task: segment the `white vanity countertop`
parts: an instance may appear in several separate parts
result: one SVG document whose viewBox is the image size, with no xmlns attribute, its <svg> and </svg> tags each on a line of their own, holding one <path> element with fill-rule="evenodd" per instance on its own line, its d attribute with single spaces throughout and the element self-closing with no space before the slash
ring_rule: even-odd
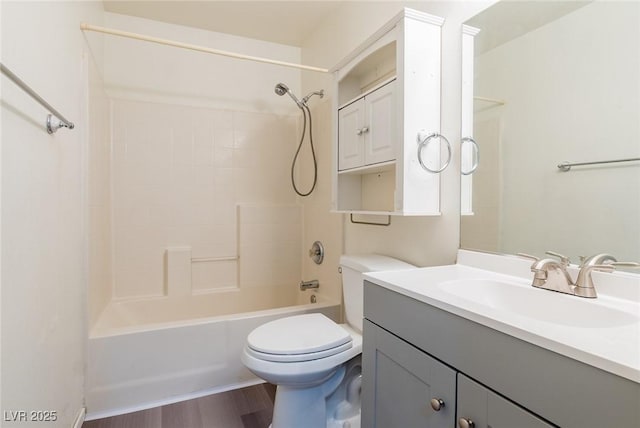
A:
<svg viewBox="0 0 640 428">
<path fill-rule="evenodd" d="M 526 279 L 519 275 L 509 275 L 466 265 L 453 265 L 397 271 L 378 272 L 365 274 L 365 279 L 388 289 L 525 341 L 631 380 L 640 384 L 640 301 L 634 298 L 613 297 L 600 292 L 598 299 L 586 299 L 531 287 L 531 279 Z M 518 287 L 529 287 L 526 293 L 548 293 L 553 299 L 556 315 L 550 314 L 552 308 L 545 306 L 540 308 L 546 319 L 536 319 L 536 302 L 524 301 L 519 303 L 528 306 L 522 309 L 511 307 L 507 310 L 489 306 L 484 302 L 462 296 L 459 290 L 455 292 L 447 291 L 447 282 L 457 280 L 486 280 L 497 281 Z M 626 313 L 627 322 L 588 322 L 582 325 L 571 318 L 571 309 L 578 303 L 583 316 L 593 309 L 594 313 L 610 308 Z M 627 286 L 640 287 L 640 277 L 634 277 Z M 542 295 L 543 300 L 549 301 L 548 296 Z M 568 307 L 565 320 L 564 305 Z M 553 322 L 554 315 L 560 322 Z"/>
</svg>

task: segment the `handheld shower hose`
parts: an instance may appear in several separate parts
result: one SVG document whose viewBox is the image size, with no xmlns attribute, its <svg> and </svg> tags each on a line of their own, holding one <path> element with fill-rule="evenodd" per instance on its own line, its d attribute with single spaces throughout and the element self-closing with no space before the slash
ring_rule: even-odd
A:
<svg viewBox="0 0 640 428">
<path fill-rule="evenodd" d="M 299 144 L 292 162 L 291 169 L 291 180 L 294 191 L 300 196 L 305 197 L 310 195 L 313 191 L 317 183 L 318 169 L 313 139 L 312 124 L 312 116 L 309 108 L 307 105 L 308 100 L 314 95 L 318 95 L 322 98 L 325 95 L 323 90 L 312 92 L 300 100 L 293 94 L 285 84 L 280 83 L 275 86 L 275 91 L 280 97 L 287 93 L 294 101 L 303 113 L 303 128 Z M 314 170 L 314 174 L 313 183 L 309 191 L 303 192 L 298 189 L 295 178 L 295 168 L 304 140 L 306 134 L 307 120 L 309 124 L 309 138 Z"/>
</svg>

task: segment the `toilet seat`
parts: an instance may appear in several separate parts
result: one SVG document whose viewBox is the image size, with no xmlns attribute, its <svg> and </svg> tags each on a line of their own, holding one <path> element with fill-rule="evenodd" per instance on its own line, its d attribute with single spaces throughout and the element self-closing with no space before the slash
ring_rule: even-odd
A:
<svg viewBox="0 0 640 428">
<path fill-rule="evenodd" d="M 256 358 L 267 361 L 287 363 L 302 362 L 324 358 L 332 356 L 348 350 L 353 346 L 352 340 L 347 343 L 321 351 L 317 352 L 294 354 L 279 354 L 260 352 L 255 350 L 250 347 L 246 347 L 246 352 L 250 355 Z"/>
<path fill-rule="evenodd" d="M 325 358 L 345 351 L 351 348 L 353 340 L 351 334 L 345 329 L 320 313 L 312 313 L 278 319 L 267 323 L 255 329 L 247 338 L 247 352 L 254 357 L 265 361 L 282 362 L 301 362 Z"/>
</svg>

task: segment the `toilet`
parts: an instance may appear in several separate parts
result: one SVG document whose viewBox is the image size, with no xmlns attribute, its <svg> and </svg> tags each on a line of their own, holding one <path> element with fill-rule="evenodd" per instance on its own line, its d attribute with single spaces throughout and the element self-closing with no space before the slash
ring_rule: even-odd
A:
<svg viewBox="0 0 640 428">
<path fill-rule="evenodd" d="M 347 324 L 338 324 L 320 313 L 305 314 L 278 319 L 258 327 L 249 334 L 241 359 L 245 366 L 259 377 L 277 386 L 273 415 L 272 428 L 360 428 L 360 395 L 363 307 L 363 272 L 410 269 L 414 266 L 399 260 L 376 254 L 361 255 L 343 255 L 340 260 L 345 310 Z"/>
</svg>

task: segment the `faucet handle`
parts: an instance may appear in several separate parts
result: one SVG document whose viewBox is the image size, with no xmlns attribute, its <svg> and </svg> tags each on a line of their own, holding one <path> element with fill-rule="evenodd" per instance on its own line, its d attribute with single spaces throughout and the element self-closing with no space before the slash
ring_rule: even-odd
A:
<svg viewBox="0 0 640 428">
<path fill-rule="evenodd" d="M 615 268 L 621 267 L 624 268 L 633 268 L 637 269 L 640 268 L 640 263 L 634 262 L 619 262 L 615 261 L 617 262 L 612 262 L 607 264 L 607 266 L 611 266 Z"/>
<path fill-rule="evenodd" d="M 540 260 L 538 257 L 524 253 L 516 253 L 516 255 L 521 257 L 533 260 L 535 262 L 539 261 Z"/>
<path fill-rule="evenodd" d="M 584 271 L 586 273 L 592 271 L 612 272 L 614 270 L 614 266 L 611 264 L 602 264 L 598 265 L 593 265 L 583 266 L 580 271 Z"/>
<path fill-rule="evenodd" d="M 516 255 L 520 257 L 532 260 L 533 262 L 531 266 L 531 271 L 534 272 L 535 272 L 534 268 L 536 265 L 541 259 L 535 256 L 524 253 L 517 253 Z"/>
<path fill-rule="evenodd" d="M 553 256 L 559 258 L 562 265 L 564 266 L 568 266 L 570 263 L 570 258 L 559 253 L 552 251 L 546 251 L 545 254 Z"/>
</svg>

